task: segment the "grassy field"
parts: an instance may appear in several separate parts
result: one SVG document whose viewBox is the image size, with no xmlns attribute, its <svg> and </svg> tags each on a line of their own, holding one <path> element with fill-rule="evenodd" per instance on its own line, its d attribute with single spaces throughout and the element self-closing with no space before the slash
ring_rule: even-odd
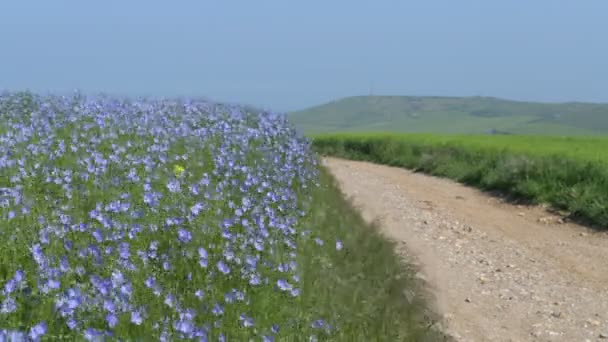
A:
<svg viewBox="0 0 608 342">
<path fill-rule="evenodd" d="M 409 268 L 395 255 L 393 245 L 368 226 L 343 198 L 329 175 L 320 167 L 306 140 L 299 138 L 283 117 L 266 113 L 252 114 L 238 107 L 191 100 L 134 100 L 110 98 L 58 97 L 21 93 L 0 95 L 0 338 L 87 340 L 113 339 L 146 341 L 186 339 L 222 341 L 324 341 L 433 341 L 442 338 L 428 327 L 430 314 Z"/>
<path fill-rule="evenodd" d="M 578 103 L 540 103 L 512 101 L 486 97 L 374 96 L 358 96 L 346 98 L 303 110 L 289 113 L 289 119 L 300 129 L 308 134 L 342 132 L 385 132 L 455 134 L 483 134 L 491 130 L 512 134 L 561 135 L 576 135 L 583 136 L 608 134 L 608 104 Z"/>
<path fill-rule="evenodd" d="M 567 211 L 571 217 L 601 229 L 608 229 L 608 138 L 598 138 L 519 136 L 391 134 L 344 134 L 314 135 L 314 148 L 322 154 L 369 161 L 413 169 L 435 175 L 446 177 L 487 190 L 498 191 L 515 199 L 521 199 L 535 203 L 546 203 L 556 209 Z"/>
</svg>

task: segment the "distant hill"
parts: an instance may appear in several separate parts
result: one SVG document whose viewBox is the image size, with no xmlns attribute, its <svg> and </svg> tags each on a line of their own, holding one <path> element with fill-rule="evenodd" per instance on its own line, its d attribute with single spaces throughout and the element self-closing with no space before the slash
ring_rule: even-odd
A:
<svg viewBox="0 0 608 342">
<path fill-rule="evenodd" d="M 608 134 L 608 104 L 578 103 L 542 103 L 513 101 L 487 97 L 357 96 L 342 99 L 304 110 L 288 113 L 289 120 L 305 133 L 344 132 L 352 131 L 450 133 L 536 134 L 567 135 L 593 135 Z"/>
</svg>

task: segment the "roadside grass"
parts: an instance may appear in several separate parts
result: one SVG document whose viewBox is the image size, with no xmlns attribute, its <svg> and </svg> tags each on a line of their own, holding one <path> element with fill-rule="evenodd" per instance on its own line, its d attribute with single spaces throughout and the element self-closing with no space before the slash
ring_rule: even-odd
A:
<svg viewBox="0 0 608 342">
<path fill-rule="evenodd" d="M 402 260 L 395 252 L 395 245 L 380 233 L 376 226 L 367 224 L 360 215 L 344 197 L 332 176 L 325 170 L 321 172 L 321 186 L 315 192 L 310 224 L 321 228 L 325 235 L 325 240 L 331 242 L 341 237 L 344 246 L 342 252 L 333 252 L 328 260 L 312 250 L 301 255 L 309 261 L 307 268 L 310 275 L 309 290 L 303 290 L 310 295 L 311 307 L 322 307 L 326 311 L 320 316 L 327 315 L 339 318 L 342 324 L 334 338 L 341 341 L 445 341 L 449 338 L 431 326 L 438 320 L 430 305 L 432 300 L 424 290 L 420 281 L 413 277 L 414 271 L 406 260 Z"/>
<path fill-rule="evenodd" d="M 513 136 L 507 137 L 373 134 L 314 135 L 313 146 L 319 153 L 351 159 L 368 161 L 411 169 L 433 175 L 450 178 L 469 185 L 503 194 L 514 200 L 523 200 L 533 203 L 545 203 L 555 209 L 567 212 L 571 218 L 600 230 L 608 229 L 608 140 L 603 138 L 573 138 Z"/>
</svg>

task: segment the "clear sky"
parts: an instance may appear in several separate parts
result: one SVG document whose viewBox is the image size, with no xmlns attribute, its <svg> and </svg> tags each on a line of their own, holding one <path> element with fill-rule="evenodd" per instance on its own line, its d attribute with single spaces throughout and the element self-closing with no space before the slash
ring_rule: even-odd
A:
<svg viewBox="0 0 608 342">
<path fill-rule="evenodd" d="M 608 102 L 608 1 L 604 0 L 366 0 L 315 0 L 297 1 L 275 0 L 226 0 L 222 1 L 184 0 L 167 1 L 141 0 L 67 1 L 0 0 L 0 89 L 63 92 L 78 89 L 82 91 L 132 95 L 199 95 L 217 100 L 251 104 L 280 111 L 300 109 L 345 96 L 368 94 L 371 86 L 375 95 L 481 95 L 523 100 Z"/>
</svg>

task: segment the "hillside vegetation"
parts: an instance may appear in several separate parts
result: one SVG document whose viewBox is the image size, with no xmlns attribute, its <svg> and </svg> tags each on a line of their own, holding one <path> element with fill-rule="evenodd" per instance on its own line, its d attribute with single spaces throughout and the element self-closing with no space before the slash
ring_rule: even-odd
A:
<svg viewBox="0 0 608 342">
<path fill-rule="evenodd" d="M 314 137 L 314 146 L 320 153 L 340 157 L 369 161 L 408 168 L 434 175 L 446 177 L 487 190 L 496 190 L 517 199 L 522 199 L 536 203 L 546 203 L 557 209 L 567 211 L 571 217 L 603 229 L 608 228 L 608 138 L 571 138 L 508 136 L 462 136 L 378 134 L 336 134 L 332 135 L 318 135 Z"/>
<path fill-rule="evenodd" d="M 253 114 L 242 108 L 192 100 L 137 101 L 112 98 L 41 96 L 26 93 L 0 95 L 0 340 L 81 340 L 172 341 L 184 339 L 202 341 L 298 341 L 305 340 L 366 341 L 435 340 L 440 337 L 427 328 L 425 305 L 409 270 L 394 253 L 394 247 L 364 222 L 339 193 L 331 177 L 320 168 L 307 140 L 299 138 L 283 117 L 264 113 Z"/>
<path fill-rule="evenodd" d="M 306 133 L 341 132 L 398 132 L 482 134 L 493 130 L 497 133 L 545 135 L 595 135 L 608 133 L 608 104 L 576 103 L 541 103 L 513 101 L 487 97 L 430 97 L 408 96 L 358 96 L 346 98 L 304 110 L 289 113 L 289 119 L 300 129 Z"/>
</svg>

